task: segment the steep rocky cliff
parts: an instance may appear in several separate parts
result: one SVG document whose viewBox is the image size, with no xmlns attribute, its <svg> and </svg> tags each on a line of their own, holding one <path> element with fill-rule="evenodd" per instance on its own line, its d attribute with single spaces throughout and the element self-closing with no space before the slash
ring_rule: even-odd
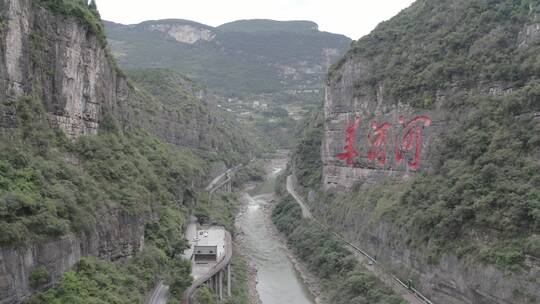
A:
<svg viewBox="0 0 540 304">
<path fill-rule="evenodd" d="M 22 125 L 18 106 L 26 96 L 33 96 L 41 100 L 52 125 L 61 129 L 70 137 L 74 139 L 84 135 L 96 135 L 105 111 L 121 113 L 130 90 L 124 77 L 119 75 L 104 46 L 104 41 L 85 24 L 76 18 L 52 11 L 38 1 L 24 0 L 5 0 L 0 2 L 1 21 L 0 81 L 1 117 L 2 133 L 9 137 Z M 82 257 L 91 255 L 112 261 L 131 256 L 143 246 L 144 219 L 127 214 L 114 207 L 99 210 L 101 221 L 89 233 L 82 235 L 68 234 L 61 237 L 29 245 L 24 248 L 5 246 L 0 249 L 0 303 L 16 303 L 34 290 L 28 282 L 33 269 L 45 265 L 51 275 L 51 283 L 57 282 L 60 276 Z"/>
<path fill-rule="evenodd" d="M 127 215 L 119 209 L 108 209 L 98 216 L 102 219 L 91 233 L 81 235 L 69 234 L 43 242 L 34 243 L 23 248 L 19 247 L 0 247 L 0 303 L 18 303 L 23 299 L 38 290 L 51 286 L 60 280 L 63 274 L 83 257 L 91 256 L 110 261 L 115 261 L 133 256 L 144 244 L 144 237 L 145 219 Z M 33 286 L 30 279 L 33 272 L 39 267 L 45 267 L 49 276 L 47 284 L 43 285 Z"/>
<path fill-rule="evenodd" d="M 320 217 L 339 228 L 348 238 L 370 252 L 405 280 L 409 279 L 436 303 L 534 303 L 540 299 L 538 240 L 539 229 L 538 188 L 539 143 L 538 139 L 540 102 L 538 91 L 538 3 L 534 1 L 450 1 L 420 0 L 391 20 L 380 25 L 369 35 L 359 40 L 329 74 L 324 107 L 325 122 L 321 155 L 323 166 L 321 182 L 326 194 L 307 190 L 312 206 Z M 313 184 L 299 178 L 303 185 Z"/>
<path fill-rule="evenodd" d="M 537 62 L 534 56 L 540 33 L 538 29 L 538 9 L 533 1 L 521 1 L 513 7 L 504 1 L 495 1 L 492 9 L 484 2 L 451 1 L 445 4 L 434 1 L 417 1 L 414 5 L 390 21 L 382 24 L 371 34 L 355 43 L 352 50 L 335 66 L 328 79 L 324 109 L 327 118 L 322 155 L 325 166 L 324 182 L 329 188 L 334 184 L 349 187 L 356 182 L 368 179 L 374 175 L 386 175 L 390 173 L 400 176 L 407 172 L 425 169 L 429 164 L 424 161 L 435 135 L 450 124 L 448 110 L 454 99 L 482 95 L 502 98 L 527 85 L 536 83 Z M 343 149 L 347 138 L 354 140 L 353 145 Z M 535 110 L 531 107 L 528 114 L 535 115 Z M 355 118 L 359 118 L 359 125 L 355 126 Z"/>
<path fill-rule="evenodd" d="M 133 75 L 137 82 L 133 86 L 119 70 L 106 48 L 106 41 L 99 14 L 84 1 L 2 0 L 0 6 L 0 175 L 0 303 L 19 303 L 33 293 L 58 283 L 63 274 L 83 257 L 91 256 L 107 261 L 125 260 L 139 253 L 147 241 L 146 235 L 160 251 L 156 255 L 160 261 L 182 244 L 182 227 L 186 209 L 193 206 L 195 193 L 208 177 L 212 163 L 235 162 L 254 149 L 252 140 L 244 139 L 232 120 L 208 103 L 203 91 L 191 82 L 175 74 L 160 77 L 167 90 L 155 90 L 155 86 L 144 81 L 141 73 Z M 155 279 L 145 274 L 146 285 Z M 42 273 L 41 281 L 35 279 L 36 273 Z M 139 287 L 135 294 L 146 291 Z"/>
<path fill-rule="evenodd" d="M 20 1 L 6 1 L 2 1 L 2 16 L 3 20 L 2 35 L 3 41 L 2 45 L 1 96 L 2 100 L 15 102 L 24 95 L 36 95 L 42 99 L 52 122 L 64 130 L 69 136 L 76 137 L 83 135 L 96 134 L 104 110 L 122 107 L 128 96 L 128 88 L 125 79 L 119 76 L 99 36 L 90 32 L 88 27 L 75 18 L 58 13 L 37 5 L 39 1 L 24 0 Z M 14 109 L 4 102 L 4 121 L 15 120 Z M 3 123 L 9 125 L 9 121 Z"/>
</svg>

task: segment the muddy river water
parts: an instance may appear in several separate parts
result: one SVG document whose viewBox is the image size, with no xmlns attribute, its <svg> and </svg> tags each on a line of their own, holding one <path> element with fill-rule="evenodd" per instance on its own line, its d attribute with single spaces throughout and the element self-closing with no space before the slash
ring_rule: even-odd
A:
<svg viewBox="0 0 540 304">
<path fill-rule="evenodd" d="M 274 195 L 274 187 L 276 178 L 286 165 L 286 159 L 270 161 L 269 172 L 265 181 L 253 189 L 242 194 L 246 204 L 242 213 L 238 216 L 236 225 L 241 227 L 244 234 L 245 252 L 257 270 L 257 290 L 263 304 L 314 304 L 313 298 L 288 257 L 282 244 L 272 231 L 267 213 L 268 206 Z"/>
</svg>

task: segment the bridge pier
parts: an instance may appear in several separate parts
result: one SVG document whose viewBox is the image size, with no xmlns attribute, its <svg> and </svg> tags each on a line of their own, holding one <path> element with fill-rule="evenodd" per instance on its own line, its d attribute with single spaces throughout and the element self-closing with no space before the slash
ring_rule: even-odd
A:
<svg viewBox="0 0 540 304">
<path fill-rule="evenodd" d="M 224 270 L 217 273 L 209 279 L 205 284 L 218 296 L 220 300 L 223 300 L 223 294 L 225 293 L 224 286 L 224 281 L 226 278 L 226 294 L 229 298 L 232 294 L 232 267 L 230 262 Z"/>
<path fill-rule="evenodd" d="M 232 284 L 231 277 L 231 265 L 230 262 L 227 266 L 227 294 L 229 298 L 231 295 L 231 288 Z"/>
<path fill-rule="evenodd" d="M 223 271 L 220 271 L 219 274 L 219 297 L 220 301 L 223 300 Z"/>
</svg>

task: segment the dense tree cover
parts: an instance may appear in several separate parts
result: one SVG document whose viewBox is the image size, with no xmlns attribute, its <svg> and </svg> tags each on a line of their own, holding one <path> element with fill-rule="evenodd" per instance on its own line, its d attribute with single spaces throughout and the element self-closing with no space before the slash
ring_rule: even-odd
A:
<svg viewBox="0 0 540 304">
<path fill-rule="evenodd" d="M 267 117 L 263 114 L 259 118 L 257 114 L 253 119 L 253 125 L 256 130 L 260 131 L 268 143 L 275 148 L 287 149 L 293 145 L 295 138 L 291 135 L 295 134 L 293 130 L 297 127 L 297 122 L 288 116 L 275 116 Z M 267 112 L 266 114 L 271 114 Z"/>
<path fill-rule="evenodd" d="M 473 257 L 504 267 L 517 268 L 527 255 L 538 256 L 540 227 L 540 166 L 540 124 L 537 116 L 540 109 L 540 85 L 535 77 L 540 67 L 537 54 L 540 46 L 537 42 L 524 40 L 524 27 L 538 21 L 539 5 L 537 1 L 521 0 L 502 0 L 446 1 L 420 0 L 389 21 L 382 23 L 369 35 L 354 43 L 353 50 L 330 72 L 330 79 L 339 79 L 340 68 L 346 60 L 370 61 L 370 72 L 362 75 L 355 86 L 367 88 L 384 82 L 386 101 L 407 103 L 417 108 L 427 108 L 444 114 L 446 127 L 441 129 L 441 134 L 432 140 L 426 163 L 426 170 L 415 175 L 406 182 L 381 181 L 376 185 L 359 185 L 349 194 L 339 195 L 319 194 L 319 201 L 312 206 L 319 213 L 332 221 L 347 217 L 343 210 L 350 214 L 361 214 L 375 223 L 383 216 L 406 234 L 407 243 L 432 251 L 433 263 L 441 253 L 451 251 L 462 257 Z M 311 152 L 302 148 L 320 144 L 320 140 L 304 135 L 304 144 L 297 147 L 298 159 L 304 163 L 309 163 Z M 476 90 L 483 85 L 514 89 L 498 96 L 489 96 Z M 299 183 L 310 184 L 308 176 L 318 174 L 318 168 L 308 168 L 305 172 L 299 171 Z M 451 93 L 434 108 L 435 91 L 451 88 Z"/>
<path fill-rule="evenodd" d="M 0 237 L 0 244 L 23 245 L 33 241 L 70 232 L 83 233 L 92 230 L 100 213 L 112 209 L 118 209 L 127 214 L 140 215 L 151 212 L 154 207 L 161 206 L 162 210 L 181 210 L 192 198 L 190 194 L 193 180 L 201 180 L 204 176 L 205 164 L 189 151 L 176 149 L 144 133 L 133 133 L 122 135 L 114 131 L 101 130 L 99 135 L 81 138 L 74 142 L 68 141 L 61 131 L 55 131 L 49 127 L 41 103 L 31 98 L 18 102 L 21 126 L 16 133 L 0 143 L 0 223 L 3 232 Z M 105 121 L 104 128 L 109 124 Z"/>
<path fill-rule="evenodd" d="M 359 86 L 384 83 L 385 90 L 386 100 L 397 100 L 419 107 L 429 108 L 434 104 L 436 91 L 458 85 L 464 88 L 475 88 L 481 82 L 489 82 L 502 81 L 510 87 L 521 86 L 540 71 L 540 62 L 537 55 L 540 47 L 537 43 L 523 47 L 523 26 L 533 23 L 540 10 L 537 0 L 464 0 L 448 1 L 420 0 L 389 21 L 382 23 L 369 35 L 355 42 L 352 49 L 332 70 L 330 77 L 339 77 L 339 69 L 347 58 L 361 58 L 370 64 L 369 70 L 358 83 Z"/>
<path fill-rule="evenodd" d="M 429 239 L 445 245 L 466 237 L 474 238 L 477 233 L 500 240 L 493 248 L 483 249 L 480 255 L 488 261 L 503 265 L 520 263 L 524 258 L 524 254 L 538 255 L 539 244 L 537 236 L 540 232 L 540 124 L 534 113 L 540 110 L 540 85 L 526 87 L 504 98 L 480 97 L 457 99 L 448 104 L 451 120 L 458 122 L 443 134 L 437 147 L 430 157 L 433 164 L 432 168 L 416 177 L 401 199 L 402 218 L 411 230 L 411 239 L 418 243 Z M 466 111 L 461 103 L 467 103 Z"/>
<path fill-rule="evenodd" d="M 172 146 L 143 130 L 135 123 L 125 132 L 113 116 L 107 112 L 100 124 L 100 130 L 96 136 L 86 136 L 70 141 L 61 131 L 51 127 L 39 98 L 28 97 L 17 102 L 18 127 L 2 133 L 0 148 L 0 245 L 22 247 L 41 242 L 69 233 L 82 234 L 94 232 L 101 218 L 117 212 L 138 219 L 145 219 L 145 248 L 155 248 L 151 253 L 161 268 L 146 269 L 136 261 L 148 256 L 149 252 L 138 253 L 126 266 L 100 261 L 95 273 L 91 275 L 77 271 L 69 272 L 64 279 L 69 286 L 71 281 L 98 284 L 103 276 L 112 280 L 123 279 L 121 288 L 96 292 L 88 289 L 83 292 L 92 294 L 91 300 L 64 293 L 62 285 L 34 299 L 43 303 L 61 303 L 67 297 L 73 297 L 74 301 L 101 301 L 108 302 L 137 285 L 125 303 L 142 296 L 151 289 L 158 279 L 166 279 L 173 299 L 179 299 L 183 291 L 191 283 L 190 266 L 179 257 L 187 244 L 183 236 L 183 227 L 190 210 L 194 210 L 205 223 L 217 223 L 232 228 L 237 208 L 235 199 L 232 195 L 216 196 L 211 203 L 206 195 L 197 192 L 208 177 L 209 167 L 213 160 L 236 164 L 240 160 L 248 160 L 241 151 L 249 149 L 252 142 L 246 141 L 242 134 L 232 127 L 233 121 L 228 119 L 227 130 L 214 133 L 224 143 L 229 140 L 226 152 L 216 156 L 207 149 L 196 150 Z M 149 106 L 169 107 L 178 110 L 179 119 L 200 115 L 205 109 L 189 90 L 197 90 L 178 75 L 163 72 L 159 79 L 168 80 L 157 97 L 141 90 Z M 46 267 L 38 267 L 32 272 L 31 283 L 37 290 L 48 286 L 50 278 Z M 239 284 L 235 291 L 239 300 L 246 285 Z M 152 89 L 155 83 L 146 83 L 144 88 L 156 94 Z M 250 168 L 245 174 L 257 175 L 257 168 Z M 137 80 L 149 76 L 140 71 Z M 235 275 L 242 276 L 240 267 Z"/>
<path fill-rule="evenodd" d="M 322 144 L 324 123 L 322 111 L 315 111 L 304 123 L 301 127 L 297 138 L 299 139 L 296 144 L 293 150 L 291 162 L 294 168 L 294 173 L 297 178 L 300 185 L 305 188 L 313 188 L 317 189 L 321 182 L 322 174 L 321 148 Z"/>
<path fill-rule="evenodd" d="M 165 69 L 134 69 L 126 72 L 129 79 L 145 97 L 153 109 L 149 110 L 159 119 L 165 117 L 176 121 L 186 126 L 186 132 L 193 132 L 197 134 L 198 143 L 185 143 L 187 147 L 204 152 L 202 157 L 209 161 L 221 160 L 231 166 L 249 160 L 249 154 L 255 155 L 268 148 L 262 146 L 256 132 L 240 122 L 229 113 L 217 107 L 213 102 L 213 97 L 201 86 L 190 79 L 173 71 Z"/>
<path fill-rule="evenodd" d="M 308 265 L 309 269 L 321 279 L 325 293 L 329 299 L 329 303 L 343 304 L 350 303 L 393 304 L 406 303 L 399 296 L 395 295 L 371 274 L 361 267 L 355 258 L 334 235 L 324 229 L 312 220 L 302 218 L 301 210 L 292 197 L 288 196 L 281 199 L 272 212 L 272 218 L 278 229 L 288 237 L 288 243 L 293 249 L 296 255 Z"/>
<path fill-rule="evenodd" d="M 189 262 L 179 259 L 171 260 L 166 257 L 161 250 L 148 245 L 144 250 L 136 254 L 127 264 L 123 265 L 106 262 L 93 258 L 85 258 L 79 261 L 70 272 L 65 273 L 61 281 L 53 288 L 35 295 L 27 302 L 28 304 L 93 303 L 104 303 L 129 304 L 142 302 L 147 292 L 153 288 L 156 281 L 160 278 L 165 278 L 171 285 L 171 292 L 173 296 L 178 296 L 177 289 L 182 291 L 191 284 L 191 266 Z"/>
<path fill-rule="evenodd" d="M 195 296 L 194 301 L 196 304 L 216 304 L 217 302 L 216 297 L 212 290 L 207 286 L 202 286 L 197 292 Z"/>
<path fill-rule="evenodd" d="M 248 182 L 262 182 L 266 174 L 264 167 L 265 162 L 261 160 L 257 160 L 255 161 L 243 166 L 236 171 L 233 178 L 233 186 L 240 187 Z"/>
<path fill-rule="evenodd" d="M 177 300 L 191 282 L 190 265 L 179 257 L 187 245 L 183 235 L 183 227 L 190 210 L 194 209 L 198 198 L 197 190 L 207 179 L 209 164 L 214 161 L 238 162 L 253 143 L 234 127 L 233 119 L 226 120 L 213 135 L 226 144 L 220 156 L 208 151 L 174 147 L 143 130 L 137 122 L 131 122 L 129 128 L 120 125 L 108 109 L 103 108 L 105 115 L 101 121 L 98 135 L 69 140 L 59 129 L 51 128 L 47 113 L 38 97 L 30 96 L 16 102 L 4 101 L 17 110 L 17 128 L 0 130 L 0 236 L 0 247 L 24 247 L 48 241 L 69 233 L 80 235 L 94 232 L 101 219 L 118 213 L 145 222 L 145 248 L 124 263 L 111 263 L 90 258 L 81 260 L 55 287 L 32 298 L 30 303 L 138 303 L 160 278 L 170 285 L 171 296 Z M 160 88 L 156 82 L 150 83 L 140 93 L 146 104 L 140 108 L 144 111 L 161 107 L 175 110 L 179 120 L 199 115 L 206 110 L 194 96 L 196 85 L 185 79 L 169 86 L 182 76 L 165 74 L 159 80 L 169 80 Z M 75 18 L 84 25 L 105 44 L 105 36 L 95 1 L 65 0 L 33 0 L 33 4 L 68 18 Z M 221 221 L 230 226 L 234 217 L 234 201 L 232 197 L 214 200 L 222 209 L 217 208 L 219 215 L 210 214 L 209 221 Z M 29 278 L 32 288 L 40 290 L 49 286 L 51 279 L 47 264 L 33 270 Z M 30 38 L 33 64 L 41 65 L 38 53 L 40 38 L 33 33 Z M 141 72 L 138 76 L 146 80 L 153 79 L 151 73 Z M 244 286 L 239 285 L 235 292 L 240 295 Z"/>
<path fill-rule="evenodd" d="M 181 150 L 165 144 L 146 133 L 134 130 L 130 133 L 121 133 L 113 117 L 106 116 L 98 135 L 81 138 L 75 141 L 68 140 L 62 132 L 50 127 L 41 102 L 31 97 L 18 101 L 19 127 L 3 134 L 0 148 L 0 245 L 22 247 L 69 233 L 81 234 L 93 232 L 101 217 L 110 216 L 110 212 L 142 218 L 154 213 L 145 230 L 146 247 L 124 266 L 90 259 L 82 260 L 72 272 L 67 273 L 57 287 L 35 297 L 32 303 L 137 303 L 160 277 L 170 283 L 172 295 L 179 295 L 191 283 L 190 264 L 181 260 L 179 255 L 185 248 L 182 228 L 188 209 L 195 199 L 193 185 L 204 178 L 206 169 L 201 159 L 186 150 Z M 30 282 L 35 289 L 47 287 L 51 279 L 46 266 L 39 266 L 31 273 Z"/>
<path fill-rule="evenodd" d="M 84 259 L 70 272 L 66 273 L 58 286 L 35 296 L 30 303 L 123 303 L 136 303 L 162 278 L 169 285 L 172 299 L 179 299 L 185 288 L 191 284 L 190 265 L 179 256 L 187 246 L 183 234 L 183 227 L 190 210 L 194 210 L 204 223 L 222 224 L 232 231 L 238 206 L 234 195 L 215 195 L 211 202 L 206 194 L 197 193 L 196 185 L 206 178 L 206 167 L 203 161 L 188 150 L 170 146 L 148 134 L 136 131 L 121 133 L 113 117 L 106 116 L 97 135 L 70 141 L 59 131 L 50 128 L 41 103 L 31 97 L 19 101 L 20 126 L 14 134 L 4 135 L 6 140 L 0 143 L 0 211 L 1 242 L 3 246 L 24 246 L 68 233 L 80 234 L 93 231 L 102 215 L 112 208 L 132 216 L 149 218 L 145 230 L 145 248 L 126 264 L 121 265 L 92 259 Z M 238 283 L 234 290 L 236 303 L 242 303 L 246 297 L 245 261 L 236 259 L 234 278 Z M 31 283 L 37 290 L 49 285 L 51 279 L 46 267 L 35 268 L 30 278 Z M 245 174 L 257 174 L 257 166 L 247 170 Z"/>
</svg>

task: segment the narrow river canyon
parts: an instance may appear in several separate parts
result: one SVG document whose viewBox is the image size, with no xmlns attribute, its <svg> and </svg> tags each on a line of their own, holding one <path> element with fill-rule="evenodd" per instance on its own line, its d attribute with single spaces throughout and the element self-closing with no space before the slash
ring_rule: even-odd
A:
<svg viewBox="0 0 540 304">
<path fill-rule="evenodd" d="M 271 229 L 270 204 L 274 196 L 274 188 L 277 176 L 285 169 L 287 159 L 276 159 L 269 162 L 265 181 L 241 194 L 241 198 L 244 203 L 243 209 L 237 218 L 236 225 L 239 230 L 243 232 L 244 242 L 244 250 L 246 255 L 257 270 L 257 291 L 263 304 L 280 304 L 284 303 L 305 304 L 312 304 L 316 302 L 286 253 L 284 246 Z"/>
</svg>

